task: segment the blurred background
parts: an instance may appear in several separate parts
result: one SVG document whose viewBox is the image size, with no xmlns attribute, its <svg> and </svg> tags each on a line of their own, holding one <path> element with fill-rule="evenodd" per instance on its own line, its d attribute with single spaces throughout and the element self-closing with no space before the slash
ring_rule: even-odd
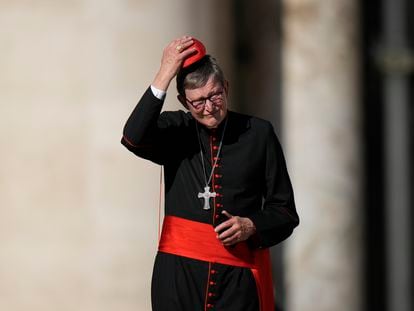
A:
<svg viewBox="0 0 414 311">
<path fill-rule="evenodd" d="M 153 260 L 157 247 L 160 168 L 129 153 L 119 143 L 124 122 L 158 69 L 163 47 L 175 37 L 188 34 L 202 40 L 224 68 L 231 87 L 231 109 L 271 120 L 282 142 L 295 191 L 301 223 L 289 240 L 272 249 L 277 302 L 279 310 L 300 311 L 339 311 L 343 310 L 414 311 L 413 268 L 413 159 L 414 43 L 413 2 L 408 0 L 272 0 L 252 1 L 136 0 L 0 1 L 0 311 L 75 311 L 150 310 L 150 284 Z M 175 99 L 176 91 L 171 85 L 165 109 L 181 109 Z"/>
</svg>

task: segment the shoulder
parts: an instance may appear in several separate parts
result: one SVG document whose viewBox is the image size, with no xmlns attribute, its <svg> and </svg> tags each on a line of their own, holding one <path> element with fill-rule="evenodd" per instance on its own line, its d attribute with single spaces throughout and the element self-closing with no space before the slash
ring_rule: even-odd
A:
<svg viewBox="0 0 414 311">
<path fill-rule="evenodd" d="M 273 126 L 270 121 L 257 117 L 232 111 L 229 111 L 229 117 L 232 121 L 240 126 L 255 132 L 258 132 L 262 134 L 266 133 L 270 133 L 274 132 Z"/>
<path fill-rule="evenodd" d="M 177 110 L 179 111 L 165 111 L 160 114 L 159 120 L 160 126 L 165 127 L 185 127 L 189 126 L 193 119 L 190 113 L 189 112 L 185 112 L 181 110 Z"/>
</svg>

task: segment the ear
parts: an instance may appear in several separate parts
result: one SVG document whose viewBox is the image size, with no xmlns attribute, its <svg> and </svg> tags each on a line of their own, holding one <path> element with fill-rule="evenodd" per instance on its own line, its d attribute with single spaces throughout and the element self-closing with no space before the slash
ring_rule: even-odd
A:
<svg viewBox="0 0 414 311">
<path fill-rule="evenodd" d="M 188 110 L 189 109 L 188 106 L 187 102 L 184 97 L 185 96 L 183 96 L 179 94 L 178 96 L 177 94 L 177 98 L 180 103 Z"/>
<path fill-rule="evenodd" d="M 226 79 L 224 82 L 224 85 L 223 85 L 226 97 L 228 97 L 229 91 L 229 83 Z"/>
</svg>

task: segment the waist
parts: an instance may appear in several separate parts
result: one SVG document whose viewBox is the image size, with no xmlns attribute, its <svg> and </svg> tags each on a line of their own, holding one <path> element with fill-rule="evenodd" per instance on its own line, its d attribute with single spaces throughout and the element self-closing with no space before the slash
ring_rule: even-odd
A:
<svg viewBox="0 0 414 311">
<path fill-rule="evenodd" d="M 166 216 L 164 220 L 161 237 L 159 244 L 159 251 L 199 260 L 210 262 L 248 268 L 258 268 L 255 259 L 255 254 L 258 250 L 253 250 L 249 248 L 246 242 L 241 242 L 230 247 L 226 247 L 217 239 L 217 235 L 212 225 L 193 221 L 173 216 Z"/>
</svg>

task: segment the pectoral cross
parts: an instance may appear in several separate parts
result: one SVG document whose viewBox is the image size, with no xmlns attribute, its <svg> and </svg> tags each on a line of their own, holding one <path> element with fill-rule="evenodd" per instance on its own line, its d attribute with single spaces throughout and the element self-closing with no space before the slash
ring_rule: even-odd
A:
<svg viewBox="0 0 414 311">
<path fill-rule="evenodd" d="M 209 199 L 212 197 L 216 197 L 216 193 L 214 192 L 210 192 L 210 188 L 211 187 L 207 186 L 203 188 L 205 189 L 204 193 L 198 193 L 198 198 L 204 198 L 204 204 L 203 209 L 205 210 L 209 210 L 210 208 Z"/>
</svg>

